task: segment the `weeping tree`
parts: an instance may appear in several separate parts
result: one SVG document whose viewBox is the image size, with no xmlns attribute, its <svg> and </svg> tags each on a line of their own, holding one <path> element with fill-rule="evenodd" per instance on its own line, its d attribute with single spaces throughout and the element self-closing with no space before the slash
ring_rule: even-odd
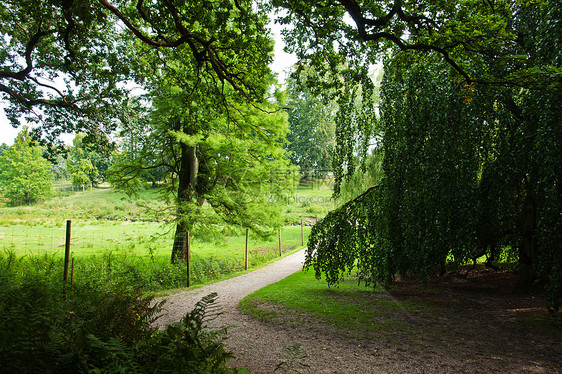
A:
<svg viewBox="0 0 562 374">
<path fill-rule="evenodd" d="M 329 283 L 336 282 L 356 265 L 367 282 L 391 282 L 396 274 L 421 278 L 442 272 L 448 260 L 455 266 L 485 255 L 490 266 L 501 256 L 517 259 L 520 272 L 519 287 L 545 287 L 551 307 L 557 307 L 562 301 L 560 234 L 560 151 L 561 132 L 560 125 L 560 50 L 554 46 L 560 43 L 560 2 L 542 1 L 534 3 L 466 1 L 457 2 L 359 1 L 315 2 L 279 1 L 289 12 L 281 21 L 291 23 L 301 19 L 302 24 L 288 32 L 289 47 L 307 46 L 299 57 L 322 66 L 336 66 L 343 57 L 356 64 L 373 62 L 383 53 L 386 57 L 380 120 L 377 125 L 382 137 L 383 175 L 381 182 L 330 214 L 314 228 L 310 238 L 307 265 L 326 275 Z M 340 118 L 336 125 L 343 136 L 337 141 L 352 150 L 363 132 L 356 122 L 345 117 L 349 107 L 340 104 Z M 344 178 L 350 174 L 349 163 L 342 162 L 340 168 Z"/>
</svg>

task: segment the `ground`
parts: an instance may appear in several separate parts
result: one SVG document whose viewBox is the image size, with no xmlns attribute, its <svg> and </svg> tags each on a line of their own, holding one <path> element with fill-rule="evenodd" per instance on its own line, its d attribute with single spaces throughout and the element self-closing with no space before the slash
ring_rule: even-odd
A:
<svg viewBox="0 0 562 374">
<path fill-rule="evenodd" d="M 199 289 L 168 297 L 167 314 L 159 323 L 164 324 L 177 319 L 204 294 L 216 291 L 222 299 L 224 315 L 213 323 L 215 327 L 231 325 L 225 344 L 237 356 L 229 363 L 234 367 L 246 367 L 253 373 L 273 373 L 278 366 L 279 372 L 343 373 L 562 373 L 562 324 L 559 316 L 549 316 L 542 298 L 512 293 L 515 276 L 512 272 L 473 272 L 465 278 L 452 275 L 422 284 L 400 279 L 388 294 L 374 293 L 364 296 L 372 299 L 374 306 L 377 298 L 388 297 L 404 308 L 391 308 L 381 315 L 377 310 L 366 308 L 365 313 L 372 315 L 374 328 L 358 329 L 352 326 L 348 328 L 326 322 L 308 314 L 274 305 L 254 305 L 264 310 L 276 310 L 276 318 L 255 319 L 241 313 L 235 306 L 246 295 L 299 269 L 304 255 L 300 252 L 258 271 Z"/>
</svg>

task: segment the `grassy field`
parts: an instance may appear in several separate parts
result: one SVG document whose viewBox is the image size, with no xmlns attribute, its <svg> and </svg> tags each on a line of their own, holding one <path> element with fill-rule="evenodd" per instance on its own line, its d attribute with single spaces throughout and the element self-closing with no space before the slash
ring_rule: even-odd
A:
<svg viewBox="0 0 562 374">
<path fill-rule="evenodd" d="M 57 273 L 63 258 L 66 230 L 66 221 L 71 219 L 71 254 L 76 263 L 76 279 L 86 276 L 89 281 L 109 282 L 124 279 L 128 282 L 138 284 L 148 282 L 153 290 L 180 287 L 186 283 L 186 270 L 180 265 L 174 266 L 169 263 L 175 225 L 168 223 L 156 190 L 146 190 L 141 192 L 138 197 L 132 198 L 108 188 L 95 188 L 91 190 L 59 192 L 49 200 L 32 206 L 0 207 L 0 263 L 15 269 L 17 263 L 21 272 L 31 267 L 44 271 L 53 268 Z M 192 268 L 192 284 L 202 283 L 232 275 L 244 270 L 245 242 L 245 229 L 225 229 L 219 225 L 208 227 L 205 232 L 193 232 L 191 238 Z M 300 221 L 304 221 L 303 234 L 305 245 L 312 224 L 335 206 L 331 198 L 331 185 L 317 183 L 298 186 L 294 195 L 286 195 L 276 203 L 284 205 L 286 224 L 281 231 L 283 254 L 302 246 Z M 249 267 L 256 267 L 279 257 L 277 233 L 268 238 L 260 238 L 250 233 L 249 248 Z"/>
</svg>

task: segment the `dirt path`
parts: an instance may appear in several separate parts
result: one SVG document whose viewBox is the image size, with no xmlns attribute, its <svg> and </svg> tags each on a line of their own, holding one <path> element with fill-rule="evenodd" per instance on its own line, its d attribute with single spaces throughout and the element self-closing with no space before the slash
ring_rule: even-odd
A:
<svg viewBox="0 0 562 374">
<path fill-rule="evenodd" d="M 275 282 L 301 269 L 304 259 L 304 250 L 253 272 L 197 289 L 169 296 L 165 307 L 166 313 L 158 322 L 162 325 L 178 320 L 204 296 L 217 291 L 224 314 L 214 321 L 212 327 L 232 326 L 228 331 L 226 346 L 237 357 L 230 362 L 230 366 L 249 368 L 253 374 L 273 373 L 278 364 L 289 361 L 284 349 L 298 343 L 308 358 L 298 361 L 309 366 L 310 371 L 295 366 L 291 372 L 335 373 L 562 373 L 562 343 L 558 337 L 543 333 L 520 323 L 517 310 L 534 310 L 541 305 L 541 301 L 515 296 L 502 290 L 488 290 L 487 284 L 502 284 L 502 279 L 486 279 L 481 286 L 476 278 L 464 284 L 439 284 L 430 295 L 407 284 L 401 284 L 391 297 L 399 301 L 428 300 L 435 305 L 431 313 L 399 311 L 385 317 L 407 327 L 402 331 L 363 335 L 359 332 L 340 329 L 296 312 L 280 313 L 284 319 L 272 322 L 252 319 L 236 310 L 238 302 L 253 291 Z"/>
</svg>

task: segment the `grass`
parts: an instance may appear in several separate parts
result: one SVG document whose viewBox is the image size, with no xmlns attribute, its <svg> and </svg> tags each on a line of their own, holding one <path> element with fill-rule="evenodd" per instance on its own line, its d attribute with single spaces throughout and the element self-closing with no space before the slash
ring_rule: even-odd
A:
<svg viewBox="0 0 562 374">
<path fill-rule="evenodd" d="M 333 181 L 316 181 L 318 182 L 298 185 L 293 195 L 285 195 L 283 201 L 279 202 L 286 206 L 285 212 L 287 221 L 297 223 L 302 217 L 315 218 L 321 218 L 336 207 L 337 203 L 332 199 L 333 189 Z"/>
<path fill-rule="evenodd" d="M 176 288 L 186 284 L 186 266 L 172 266 L 169 262 L 173 238 L 173 225 L 165 222 L 167 217 L 161 213 L 163 204 L 155 189 L 149 189 L 141 192 L 138 197 L 132 198 L 108 188 L 95 188 L 91 190 L 56 193 L 52 199 L 30 206 L 0 207 L 0 257 L 9 262 L 18 257 L 26 259 L 18 262 L 22 272 L 29 266 L 44 268 L 41 263 L 61 262 L 63 258 L 67 219 L 72 221 L 71 236 L 71 255 L 76 261 L 76 279 L 86 276 L 91 281 L 101 282 L 106 281 L 112 282 L 117 278 L 137 284 L 147 282 L 149 290 L 158 291 L 170 288 Z M 191 261 L 192 284 L 204 283 L 235 275 L 244 270 L 245 230 L 226 229 L 220 225 L 211 225 L 203 232 L 191 234 Z M 282 230 L 282 242 L 284 254 L 302 246 L 300 225 L 300 217 L 322 217 L 316 213 L 328 209 L 323 204 L 329 201 L 330 192 L 327 186 L 315 190 L 302 185 L 289 200 L 283 202 L 289 212 L 286 226 Z M 255 268 L 279 257 L 278 236 L 275 234 L 268 238 L 258 238 L 250 232 L 249 255 L 249 268 Z M 305 244 L 310 232 L 310 226 L 304 226 Z M 59 265 L 46 265 L 47 269 L 53 267 L 58 269 Z M 149 204 L 156 209 L 144 209 Z M 317 204 L 311 209 L 310 203 Z"/>
<path fill-rule="evenodd" d="M 289 319 L 282 322 L 299 323 L 300 318 L 308 319 L 313 316 L 313 320 L 319 319 L 340 328 L 367 334 L 384 331 L 401 331 L 405 328 L 403 324 L 394 322 L 391 317 L 395 313 L 409 312 L 417 307 L 402 303 L 396 300 L 381 287 L 375 289 L 359 285 L 356 278 L 351 277 L 343 281 L 336 287 L 328 287 L 325 280 L 317 280 L 312 271 L 303 271 L 294 274 L 276 283 L 256 291 L 242 300 L 239 306 L 242 311 L 254 317 L 267 320 Z"/>
</svg>

